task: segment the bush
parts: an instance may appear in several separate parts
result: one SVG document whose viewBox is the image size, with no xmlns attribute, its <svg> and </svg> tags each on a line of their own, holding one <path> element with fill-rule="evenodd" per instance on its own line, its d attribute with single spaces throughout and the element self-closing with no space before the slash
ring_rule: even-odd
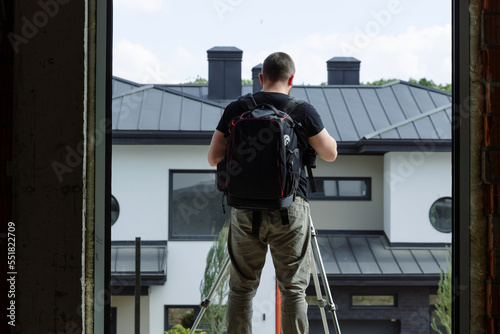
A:
<svg viewBox="0 0 500 334">
<path fill-rule="evenodd" d="M 174 326 L 173 327 L 173 328 L 168 331 L 165 331 L 165 334 L 189 334 L 190 329 L 188 328 L 184 328 L 182 325 L 178 324 Z M 200 330 L 196 330 L 195 333 L 198 334 L 207 334 L 207 333 Z"/>
<path fill-rule="evenodd" d="M 190 328 L 193 326 L 194 322 L 194 315 L 193 313 L 190 313 L 186 314 L 180 318 L 181 324 L 184 328 Z"/>
</svg>

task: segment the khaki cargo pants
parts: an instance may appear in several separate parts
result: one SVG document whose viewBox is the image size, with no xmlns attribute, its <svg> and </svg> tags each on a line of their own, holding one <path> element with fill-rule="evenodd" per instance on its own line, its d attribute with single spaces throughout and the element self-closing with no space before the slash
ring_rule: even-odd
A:
<svg viewBox="0 0 500 334">
<path fill-rule="evenodd" d="M 230 292 L 227 305 L 227 334 L 243 334 L 252 333 L 252 300 L 256 293 L 265 259 L 267 250 L 269 245 L 282 298 L 281 312 L 282 334 L 305 334 L 309 332 L 309 326 L 307 316 L 307 304 L 305 298 L 305 289 L 309 286 L 311 264 L 310 259 L 311 246 L 310 215 L 309 203 L 299 196 L 288 210 L 289 224 L 283 226 L 281 217 L 279 212 L 261 212 L 261 221 L 258 234 L 252 233 L 252 223 L 253 211 L 232 209 L 228 243 L 228 249 L 231 259 L 230 284 Z"/>
</svg>

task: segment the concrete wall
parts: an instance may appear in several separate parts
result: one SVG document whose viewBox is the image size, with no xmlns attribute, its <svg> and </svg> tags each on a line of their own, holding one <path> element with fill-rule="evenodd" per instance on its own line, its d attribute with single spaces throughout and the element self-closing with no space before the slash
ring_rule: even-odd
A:
<svg viewBox="0 0 500 334">
<path fill-rule="evenodd" d="M 84 65 L 86 61 L 84 47 L 85 3 L 77 1 L 60 5 L 56 3 L 58 11 L 51 16 L 36 1 L 15 1 L 15 33 L 9 36 L 21 42 L 12 44 L 15 53 L 14 120 L 14 185 L 13 220 L 16 230 L 16 270 L 19 274 L 16 281 L 16 326 L 11 328 L 13 333 L 83 332 L 84 319 L 82 305 L 83 288 L 82 283 L 82 258 L 84 233 L 83 198 L 85 166 L 82 162 L 82 153 L 75 155 L 75 160 L 68 161 L 68 147 L 76 151 L 85 142 L 84 113 L 86 93 Z M 65 166 L 67 172 L 62 178 L 58 178 L 52 167 L 55 160 Z"/>
<path fill-rule="evenodd" d="M 14 60 L 12 162 L 10 168 L 13 181 L 11 233 L 15 233 L 15 265 L 9 269 L 15 282 L 9 302 L 14 307 L 11 333 L 103 333 L 108 320 L 105 315 L 109 305 L 105 290 L 106 253 L 105 214 L 108 196 L 106 169 L 110 156 L 106 149 L 105 133 L 101 133 L 101 141 L 94 140 L 97 119 L 105 119 L 106 101 L 106 87 L 111 78 L 106 68 L 110 68 L 109 55 L 106 42 L 109 19 L 106 1 L 90 1 L 49 0 L 45 1 L 13 1 L 13 12 L 3 13 L 14 20 L 13 30 L 2 36 L 2 42 L 7 40 L 13 50 Z"/>
</svg>

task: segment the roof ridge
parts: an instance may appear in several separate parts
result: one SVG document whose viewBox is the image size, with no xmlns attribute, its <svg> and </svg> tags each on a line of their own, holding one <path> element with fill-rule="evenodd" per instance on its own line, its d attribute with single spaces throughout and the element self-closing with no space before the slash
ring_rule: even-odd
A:
<svg viewBox="0 0 500 334">
<path fill-rule="evenodd" d="M 155 89 L 184 97 L 186 98 L 195 100 L 202 103 L 211 105 L 217 107 L 224 108 L 225 106 L 215 101 L 206 99 L 170 88 L 155 84 L 147 84 L 149 85 L 144 85 L 122 93 L 112 97 L 113 100 L 120 98 L 140 92 L 151 89 Z"/>
<path fill-rule="evenodd" d="M 153 85 L 155 89 L 157 89 L 174 94 L 187 98 L 195 100 L 202 103 L 207 104 L 218 107 L 224 108 L 227 106 L 212 100 L 208 99 L 191 94 L 187 93 L 168 87 L 166 87 L 161 84 L 157 84 Z"/>
<path fill-rule="evenodd" d="M 453 104 L 449 103 L 433 109 L 426 112 L 409 118 L 403 121 L 401 121 L 379 130 L 368 134 L 359 139 L 362 140 L 370 139 L 376 136 L 395 129 L 401 126 L 406 125 L 418 120 L 429 116 L 450 108 Z"/>
<path fill-rule="evenodd" d="M 138 87 L 128 91 L 122 93 L 114 96 L 112 98 L 113 100 L 116 99 L 130 95 L 147 90 L 154 88 L 154 85 L 150 84 L 151 85 L 146 85 Z"/>
</svg>

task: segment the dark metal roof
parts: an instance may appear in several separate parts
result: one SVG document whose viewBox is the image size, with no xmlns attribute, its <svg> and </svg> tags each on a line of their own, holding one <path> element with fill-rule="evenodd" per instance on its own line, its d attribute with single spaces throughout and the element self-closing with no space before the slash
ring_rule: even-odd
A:
<svg viewBox="0 0 500 334">
<path fill-rule="evenodd" d="M 123 91 L 113 96 L 112 117 L 112 130 L 124 130 L 147 131 L 155 130 L 166 131 L 213 131 L 222 114 L 224 106 L 219 103 L 200 98 L 168 88 L 152 85 L 143 85 L 127 91 Z"/>
<path fill-rule="evenodd" d="M 398 140 L 445 139 L 451 139 L 451 95 L 434 89 L 402 81 L 397 81 L 380 86 L 357 85 L 353 86 L 299 86 L 292 89 L 293 95 L 314 105 L 321 115 L 325 126 L 332 136 L 340 141 L 356 141 L 362 139 L 394 139 Z"/>
<path fill-rule="evenodd" d="M 293 86 L 292 95 L 313 104 L 321 115 L 326 128 L 339 143 L 340 148 L 347 145 L 352 149 L 364 142 L 377 141 L 385 143 L 424 141 L 444 142 L 447 151 L 451 148 L 451 94 L 424 86 L 403 81 L 395 81 L 381 86 L 355 85 Z M 195 138 L 200 136 L 204 138 L 214 130 L 225 106 L 229 101 L 212 101 L 207 99 L 208 85 L 141 85 L 115 77 L 113 81 L 113 122 L 114 138 L 120 137 L 124 143 L 134 137 L 141 138 L 155 136 L 151 131 L 169 131 L 173 134 L 188 131 L 193 132 Z M 252 91 L 252 85 L 243 85 L 242 94 Z M 128 131 L 127 135 L 120 134 L 121 131 Z"/>
<path fill-rule="evenodd" d="M 167 88 L 175 90 L 188 95 L 196 96 L 197 98 L 208 99 L 208 85 L 204 84 L 177 84 L 179 85 L 171 84 L 163 84 L 161 85 L 156 85 L 156 87 L 161 88 Z M 242 86 L 242 96 L 253 91 L 252 85 L 247 84 Z M 226 105 L 231 101 L 226 101 L 225 103 L 221 103 L 222 105 Z"/>
<path fill-rule="evenodd" d="M 414 280 L 420 284 L 437 284 L 441 270 L 446 272 L 448 251 L 444 245 L 426 245 L 412 244 L 391 246 L 384 235 L 337 234 L 330 232 L 323 234 L 319 231 L 317 239 L 326 273 L 333 281 L 342 280 L 344 285 L 352 281 L 362 282 L 371 281 L 386 281 L 397 280 L 402 282 L 406 280 Z"/>
<path fill-rule="evenodd" d="M 124 93 L 136 88 L 143 86 L 142 84 L 137 83 L 124 79 L 116 77 L 113 77 L 112 84 L 112 97 L 117 96 Z"/>
</svg>

